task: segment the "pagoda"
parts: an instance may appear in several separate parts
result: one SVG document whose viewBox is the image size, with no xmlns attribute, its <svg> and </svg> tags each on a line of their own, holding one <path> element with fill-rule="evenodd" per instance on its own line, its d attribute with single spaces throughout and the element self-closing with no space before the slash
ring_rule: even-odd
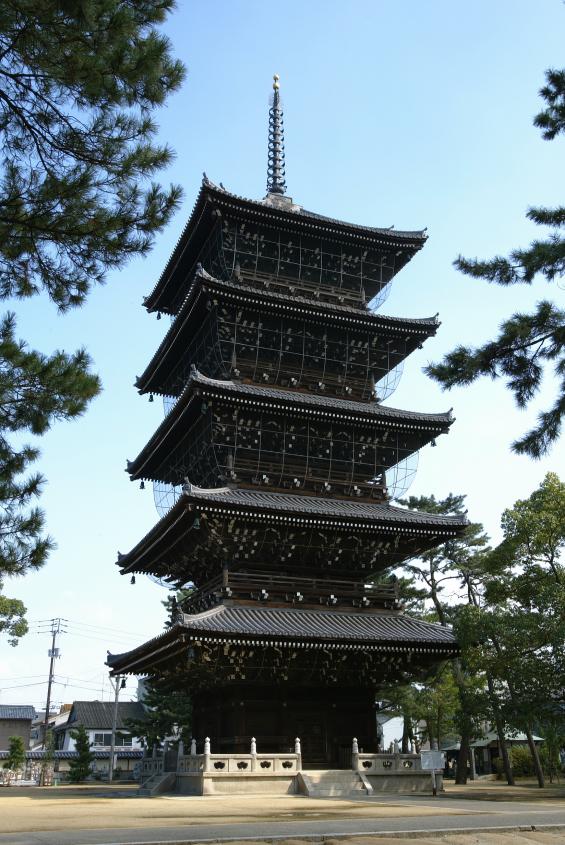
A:
<svg viewBox="0 0 565 845">
<path fill-rule="evenodd" d="M 385 316 L 376 311 L 395 275 L 425 245 L 425 232 L 359 226 L 307 211 L 286 195 L 282 110 L 276 76 L 269 118 L 268 196 L 260 201 L 242 198 L 204 178 L 193 212 L 157 284 L 144 303 L 149 312 L 171 316 L 170 328 L 136 385 L 141 394 L 164 397 L 167 412 L 163 422 L 127 468 L 132 480 L 153 484 L 161 519 L 117 564 L 124 575 L 145 573 L 189 594 L 174 605 L 170 624 L 164 633 L 126 653 L 108 656 L 112 673 L 148 675 L 165 688 L 185 690 L 193 704 L 193 734 L 199 743 L 210 736 L 212 748 L 226 753 L 247 751 L 251 737 L 272 752 L 287 752 L 300 736 L 305 766 L 333 768 L 348 765 L 353 735 L 364 750 L 378 750 L 375 700 L 381 687 L 423 676 L 434 664 L 458 654 L 451 630 L 405 616 L 390 568 L 462 533 L 464 518 L 410 511 L 390 503 L 404 485 L 418 450 L 450 430 L 451 413 L 416 413 L 384 405 L 404 360 L 438 329 L 438 318 L 408 319 Z"/>
</svg>

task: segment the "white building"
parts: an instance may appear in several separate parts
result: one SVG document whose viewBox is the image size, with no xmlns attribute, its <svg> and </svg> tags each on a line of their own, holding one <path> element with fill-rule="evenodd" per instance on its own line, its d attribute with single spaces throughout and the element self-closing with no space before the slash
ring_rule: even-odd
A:
<svg viewBox="0 0 565 845">
<path fill-rule="evenodd" d="M 55 741 L 55 749 L 69 751 L 75 750 L 75 740 L 71 733 L 81 725 L 85 728 L 93 751 L 110 749 L 111 743 L 111 736 L 114 711 L 114 702 L 86 701 L 74 701 L 68 715 L 68 720 L 54 729 Z M 125 722 L 130 719 L 143 719 L 146 711 L 140 702 L 119 702 L 115 743 L 116 750 L 126 749 L 137 750 L 142 748 L 141 740 L 131 735 Z"/>
</svg>

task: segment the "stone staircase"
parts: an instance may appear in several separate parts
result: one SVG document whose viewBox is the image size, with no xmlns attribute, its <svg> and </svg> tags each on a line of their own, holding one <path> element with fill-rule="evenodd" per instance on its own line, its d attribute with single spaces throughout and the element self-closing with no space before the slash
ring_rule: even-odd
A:
<svg viewBox="0 0 565 845">
<path fill-rule="evenodd" d="M 298 775 L 300 792 L 310 797 L 363 797 L 373 792 L 371 786 L 359 772 L 350 770 L 302 770 Z"/>
<path fill-rule="evenodd" d="M 176 782 L 176 772 L 155 773 L 143 783 L 137 792 L 139 796 L 150 797 L 160 794 L 164 792 L 174 791 Z"/>
</svg>

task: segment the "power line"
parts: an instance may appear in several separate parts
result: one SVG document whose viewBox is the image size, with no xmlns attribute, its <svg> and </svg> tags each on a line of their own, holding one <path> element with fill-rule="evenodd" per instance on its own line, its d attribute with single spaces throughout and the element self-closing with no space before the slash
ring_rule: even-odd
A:
<svg viewBox="0 0 565 845">
<path fill-rule="evenodd" d="M 126 640 L 118 638 L 102 637 L 92 636 L 88 634 L 83 634 L 71 629 L 68 633 L 72 636 L 89 639 L 94 641 L 101 642 L 108 645 L 111 640 L 116 643 L 120 644 L 131 645 L 131 641 Z"/>
<path fill-rule="evenodd" d="M 82 627 L 99 629 L 125 634 L 129 636 L 136 637 L 143 636 L 136 632 L 131 631 L 127 631 L 123 629 L 118 629 L 110 626 L 98 625 L 93 625 L 89 623 L 85 623 L 78 620 L 66 619 L 65 621 L 72 624 Z"/>
<path fill-rule="evenodd" d="M 11 676 L 3 677 L 2 680 L 5 681 L 21 680 L 40 677 L 44 676 L 41 674 L 36 674 L 34 675 L 25 675 Z"/>
</svg>

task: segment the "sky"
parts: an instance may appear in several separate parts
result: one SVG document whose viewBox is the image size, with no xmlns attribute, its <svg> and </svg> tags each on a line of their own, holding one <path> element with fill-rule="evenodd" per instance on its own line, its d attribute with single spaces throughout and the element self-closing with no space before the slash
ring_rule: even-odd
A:
<svg viewBox="0 0 565 845">
<path fill-rule="evenodd" d="M 429 230 L 428 244 L 395 278 L 390 295 L 380 310 L 386 314 L 417 317 L 439 314 L 442 324 L 437 336 L 407 360 L 400 386 L 386 404 L 427 413 L 453 408 L 456 419 L 449 435 L 421 452 L 419 469 L 410 494 L 466 493 L 470 519 L 483 522 L 494 543 L 500 540 L 500 516 L 516 499 L 529 496 L 550 469 L 565 476 L 563 440 L 539 463 L 512 453 L 509 444 L 532 425 L 537 411 L 552 402 L 551 379 L 530 411 L 519 411 L 501 382 L 482 382 L 444 394 L 421 370 L 430 361 L 437 361 L 457 343 L 480 344 L 493 336 L 502 320 L 517 310 L 529 310 L 543 297 L 563 299 L 563 288 L 540 281 L 531 287 L 502 289 L 460 275 L 451 264 L 458 255 L 487 258 L 527 244 L 540 232 L 524 218 L 529 205 L 558 205 L 564 196 L 564 138 L 546 143 L 532 124 L 546 67 L 564 66 L 565 6 L 558 0 L 475 0 L 471 3 L 436 0 L 315 0 L 272 4 L 250 0 L 182 0 L 164 28 L 189 72 L 184 86 L 157 115 L 161 138 L 175 150 L 177 158 L 161 180 L 183 185 L 184 204 L 147 258 L 135 260 L 94 291 L 83 308 L 60 317 L 45 297 L 14 305 L 20 335 L 43 352 L 87 347 L 105 388 L 79 421 L 56 424 L 41 440 L 39 468 L 48 480 L 41 503 L 57 548 L 42 571 L 6 583 L 5 593 L 25 601 L 32 629 L 16 648 L 0 642 L 0 703 L 34 704 L 38 710 L 45 704 L 49 640 L 42 619 L 65 618 L 52 698 L 55 704 L 111 696 L 105 651 L 122 652 L 162 631 L 166 590 L 140 575 L 132 586 L 115 565 L 118 549 L 126 553 L 157 521 L 150 485 L 142 492 L 125 473 L 126 458 L 133 459 L 163 417 L 161 404 L 139 396 L 132 383 L 149 361 L 169 324 L 144 311 L 141 300 L 154 286 L 194 205 L 203 172 L 235 193 L 260 200 L 265 195 L 268 105 L 273 73 L 279 73 L 284 108 L 288 195 L 309 210 L 363 225 Z M 121 699 L 135 698 L 137 684 L 130 678 Z"/>
</svg>

